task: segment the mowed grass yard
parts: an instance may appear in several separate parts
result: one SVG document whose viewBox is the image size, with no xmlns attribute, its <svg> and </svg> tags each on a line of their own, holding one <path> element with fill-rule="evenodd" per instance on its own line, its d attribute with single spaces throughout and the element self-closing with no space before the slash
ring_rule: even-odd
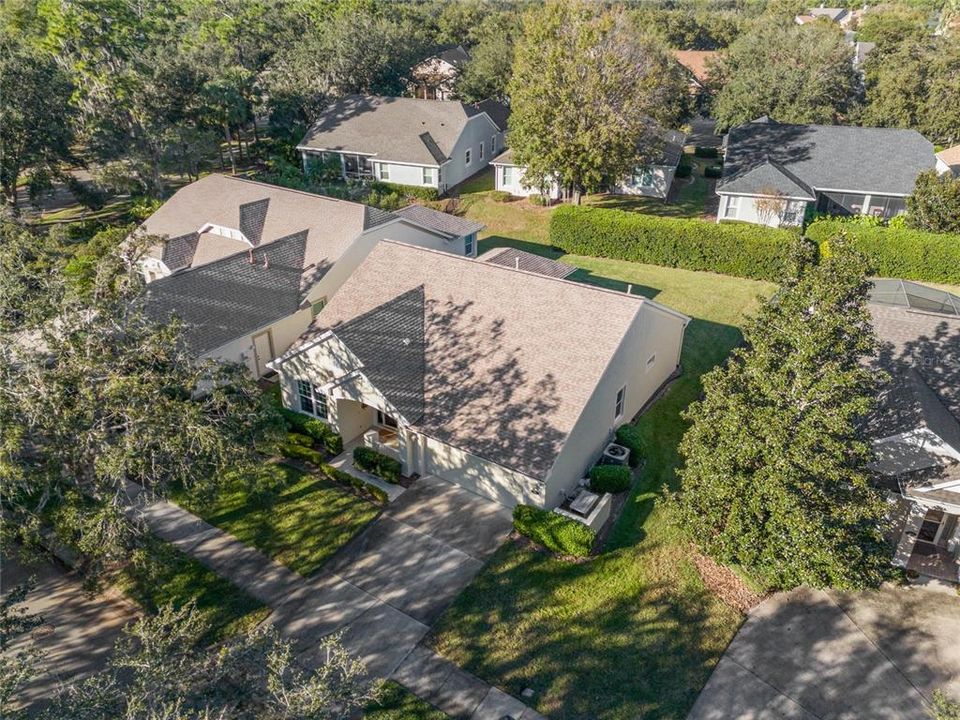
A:
<svg viewBox="0 0 960 720">
<path fill-rule="evenodd" d="M 284 464 L 265 463 L 252 472 L 228 474 L 216 497 L 203 501 L 185 494 L 177 495 L 176 501 L 212 524 L 232 534 L 243 542 L 257 548 L 305 577 L 316 573 L 326 560 L 379 514 L 379 506 L 326 479 L 306 473 Z"/>
<path fill-rule="evenodd" d="M 502 245 L 511 245 L 559 258 L 580 268 L 571 279 L 642 294 L 692 316 L 681 355 L 684 373 L 637 423 L 645 440 L 646 458 L 641 478 L 609 540 L 605 554 L 583 564 L 565 563 L 509 543 L 503 546 L 441 619 L 428 640 L 437 650 L 484 679 L 517 695 L 525 688 L 533 688 L 536 709 L 554 718 L 684 718 L 743 617 L 708 591 L 689 557 L 689 545 L 672 520 L 671 506 L 662 499 L 662 489 L 677 490 L 678 444 L 686 426 L 679 414 L 701 393 L 700 376 L 721 362 L 741 340 L 740 325 L 775 288 L 770 284 L 710 274 L 610 260 L 560 255 L 546 246 L 546 210 L 533 207 L 514 214 L 503 225 L 491 201 L 473 198 L 467 214 L 488 222 L 487 239 L 481 243 L 480 252 Z"/>
</svg>

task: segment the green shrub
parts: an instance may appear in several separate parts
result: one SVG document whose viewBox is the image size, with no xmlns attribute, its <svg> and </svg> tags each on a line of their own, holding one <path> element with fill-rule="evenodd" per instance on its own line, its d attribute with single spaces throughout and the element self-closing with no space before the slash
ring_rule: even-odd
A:
<svg viewBox="0 0 960 720">
<path fill-rule="evenodd" d="M 631 467 L 637 467 L 642 457 L 642 446 L 639 429 L 632 425 L 626 424 L 619 427 L 616 432 L 616 443 L 630 449 L 629 463 Z"/>
<path fill-rule="evenodd" d="M 719 149 L 715 147 L 701 147 L 699 146 L 695 148 L 694 153 L 696 157 L 711 159 L 719 157 Z"/>
<path fill-rule="evenodd" d="M 320 467 L 321 471 L 331 480 L 352 487 L 368 494 L 378 501 L 384 503 L 388 502 L 389 498 L 388 494 L 381 488 L 375 485 L 368 483 L 357 477 L 326 464 Z"/>
<path fill-rule="evenodd" d="M 303 461 L 319 467 L 323 464 L 325 458 L 322 453 L 312 448 L 289 442 L 279 444 L 278 450 L 284 457 Z"/>
<path fill-rule="evenodd" d="M 539 206 L 549 206 L 553 200 L 549 197 L 544 195 L 538 194 L 533 194 L 528 197 L 531 204 Z"/>
<path fill-rule="evenodd" d="M 402 196 L 428 201 L 438 200 L 439 192 L 436 188 L 422 186 L 399 184 L 380 181 L 374 181 L 370 183 L 371 191 L 378 192 L 381 196 L 387 194 L 396 193 Z"/>
<path fill-rule="evenodd" d="M 682 178 L 691 177 L 693 169 L 691 165 L 682 163 L 676 168 L 675 178 Z"/>
<path fill-rule="evenodd" d="M 590 471 L 590 488 L 593 492 L 602 493 L 618 493 L 627 490 L 630 486 L 630 470 L 627 466 L 619 465 L 596 465 Z"/>
<path fill-rule="evenodd" d="M 286 435 L 286 442 L 289 444 L 293 444 L 305 447 L 312 447 L 314 443 L 314 438 L 308 435 L 295 432 L 288 432 Z"/>
<path fill-rule="evenodd" d="M 516 531 L 548 549 L 560 554 L 584 557 L 590 554 L 596 535 L 594 531 L 577 521 L 553 512 L 535 507 L 521 504 L 515 507 L 513 513 L 513 524 Z"/>
<path fill-rule="evenodd" d="M 326 451 L 332 455 L 339 455 L 343 450 L 343 439 L 329 424 L 305 414 L 290 410 L 286 408 L 280 409 L 289 430 L 312 438 L 323 446 Z"/>
<path fill-rule="evenodd" d="M 751 224 L 720 224 L 701 220 L 668 218 L 616 210 L 590 207 L 562 206 L 553 211 L 550 221 L 550 242 L 567 253 L 624 260 L 692 270 L 709 271 L 735 276 L 774 281 L 782 280 L 791 263 L 792 247 L 797 237 L 796 232 Z"/>
<path fill-rule="evenodd" d="M 490 193 L 490 197 L 493 201 L 498 202 L 506 202 L 511 201 L 512 197 L 511 193 L 504 191 L 499 191 L 495 190 Z"/>
<path fill-rule="evenodd" d="M 886 227 L 859 221 L 835 218 L 817 220 L 808 227 L 806 233 L 808 238 L 817 243 L 822 254 L 829 254 L 829 241 L 843 231 L 853 242 L 855 247 L 865 253 L 874 265 L 876 274 L 880 276 L 927 282 L 954 284 L 960 283 L 960 235 L 932 233 L 903 227 Z"/>
<path fill-rule="evenodd" d="M 353 454 L 354 465 L 360 469 L 378 476 L 391 483 L 398 483 L 400 478 L 402 466 L 400 462 L 371 448 L 363 446 L 359 446 L 354 449 Z"/>
<path fill-rule="evenodd" d="M 717 165 L 713 165 L 705 168 L 704 171 L 704 177 L 709 178 L 717 179 L 722 177 L 722 167 Z"/>
</svg>

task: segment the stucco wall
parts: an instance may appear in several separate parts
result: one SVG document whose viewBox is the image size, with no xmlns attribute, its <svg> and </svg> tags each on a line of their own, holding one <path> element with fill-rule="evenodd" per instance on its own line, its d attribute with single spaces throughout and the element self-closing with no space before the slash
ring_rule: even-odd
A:
<svg viewBox="0 0 960 720">
<path fill-rule="evenodd" d="M 627 178 L 613 190 L 616 194 L 636 195 L 666 199 L 668 193 L 675 176 L 676 168 L 672 166 L 653 166 L 652 171 L 652 184 L 648 186 L 643 186 L 633 183 L 632 178 Z"/>
<path fill-rule="evenodd" d="M 245 364 L 253 375 L 257 376 L 257 371 L 253 345 L 253 337 L 269 329 L 273 339 L 274 357 L 278 356 L 285 352 L 306 329 L 312 319 L 310 309 L 306 308 L 298 311 L 270 325 L 234 340 L 205 354 L 201 357 L 237 362 Z"/>
<path fill-rule="evenodd" d="M 720 202 L 718 212 L 718 221 L 727 220 L 737 220 L 757 224 L 765 224 L 772 227 L 777 227 L 789 225 L 798 225 L 802 223 L 807 203 L 803 201 L 790 201 L 791 205 L 789 211 L 795 214 L 795 219 L 791 222 L 781 221 L 781 218 L 775 216 L 771 217 L 764 223 L 761 219 L 756 207 L 756 198 L 748 196 L 740 196 L 739 206 L 735 214 L 727 216 L 727 211 L 730 195 L 720 195 Z"/>
<path fill-rule="evenodd" d="M 520 197 L 526 197 L 540 193 L 539 189 L 527 187 L 523 184 L 523 180 L 525 172 L 525 168 L 520 166 L 511 165 L 512 173 L 511 182 L 507 184 L 504 180 L 505 175 L 504 170 L 505 166 L 495 166 L 495 186 L 496 190 L 504 191 Z M 560 195 L 559 185 L 556 183 L 552 183 L 547 190 L 547 195 L 552 199 L 559 199 Z"/>
<path fill-rule="evenodd" d="M 643 312 L 639 314 L 605 371 L 594 393 L 588 401 L 546 479 L 543 503 L 548 509 L 556 506 L 563 500 L 561 491 L 573 488 L 599 457 L 619 426 L 631 420 L 678 367 L 685 325 L 683 319 L 652 304 L 646 304 Z M 624 415 L 615 419 L 616 393 L 625 385 L 627 389 Z M 648 368 L 647 362 L 653 354 L 657 357 Z"/>
</svg>

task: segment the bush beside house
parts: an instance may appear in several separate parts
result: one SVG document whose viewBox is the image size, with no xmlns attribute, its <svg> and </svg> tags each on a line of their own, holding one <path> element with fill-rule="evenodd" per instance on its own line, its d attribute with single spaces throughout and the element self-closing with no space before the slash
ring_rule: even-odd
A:
<svg viewBox="0 0 960 720">
<path fill-rule="evenodd" d="M 396 193 L 402 196 L 427 201 L 436 201 L 439 197 L 439 192 L 437 188 L 422 186 L 400 184 L 381 181 L 377 180 L 370 183 L 370 189 L 382 195 L 387 195 L 392 193 Z"/>
<path fill-rule="evenodd" d="M 379 502 L 386 503 L 389 501 L 389 496 L 384 490 L 355 476 L 340 470 L 328 464 L 324 464 L 320 466 L 321 472 L 331 480 L 354 488 L 367 494 Z"/>
<path fill-rule="evenodd" d="M 341 436 L 333 430 L 331 426 L 317 419 L 282 407 L 281 412 L 290 431 L 302 435 L 308 436 L 321 445 L 329 454 L 334 456 L 340 454 L 343 450 L 343 441 Z"/>
<path fill-rule="evenodd" d="M 741 277 L 773 281 L 781 280 L 790 264 L 792 247 L 798 236 L 793 231 L 748 224 L 719 224 L 702 220 L 666 218 L 610 209 L 573 206 L 563 206 L 553 212 L 550 222 L 550 238 L 552 244 L 568 253 L 608 258 L 702 271 L 709 271 Z"/>
<path fill-rule="evenodd" d="M 642 444 L 639 430 L 633 425 L 626 424 L 619 427 L 616 432 L 616 443 L 629 449 L 630 453 L 629 460 L 630 467 L 637 467 L 642 457 Z"/>
<path fill-rule="evenodd" d="M 829 241 L 843 231 L 853 242 L 855 247 L 866 255 L 874 266 L 874 270 L 879 276 L 921 281 L 960 284 L 960 235 L 934 233 L 902 227 L 866 223 L 859 220 L 832 219 L 818 219 L 807 228 L 807 237 L 816 242 L 822 255 L 829 254 Z"/>
<path fill-rule="evenodd" d="M 391 483 L 399 483 L 402 466 L 399 461 L 368 447 L 358 445 L 353 452 L 354 465 L 359 469 L 377 476 Z"/>
<path fill-rule="evenodd" d="M 555 553 L 580 557 L 589 556 L 596 537 L 595 532 L 581 523 L 548 510 L 520 504 L 515 507 L 513 513 L 513 524 L 516 531 Z"/>
<path fill-rule="evenodd" d="M 590 490 L 596 493 L 618 493 L 627 490 L 630 485 L 630 470 L 627 466 L 619 465 L 597 465 L 590 469 Z"/>
</svg>

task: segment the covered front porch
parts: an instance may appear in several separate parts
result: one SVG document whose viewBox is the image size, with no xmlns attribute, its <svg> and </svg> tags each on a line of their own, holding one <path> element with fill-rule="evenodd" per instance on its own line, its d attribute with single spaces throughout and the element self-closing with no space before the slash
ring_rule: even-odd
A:
<svg viewBox="0 0 960 720">
<path fill-rule="evenodd" d="M 911 501 L 897 547 L 894 564 L 919 575 L 953 583 L 960 583 L 960 563 L 957 558 L 960 553 L 960 513 L 947 511 L 941 507 L 932 507 Z"/>
</svg>

